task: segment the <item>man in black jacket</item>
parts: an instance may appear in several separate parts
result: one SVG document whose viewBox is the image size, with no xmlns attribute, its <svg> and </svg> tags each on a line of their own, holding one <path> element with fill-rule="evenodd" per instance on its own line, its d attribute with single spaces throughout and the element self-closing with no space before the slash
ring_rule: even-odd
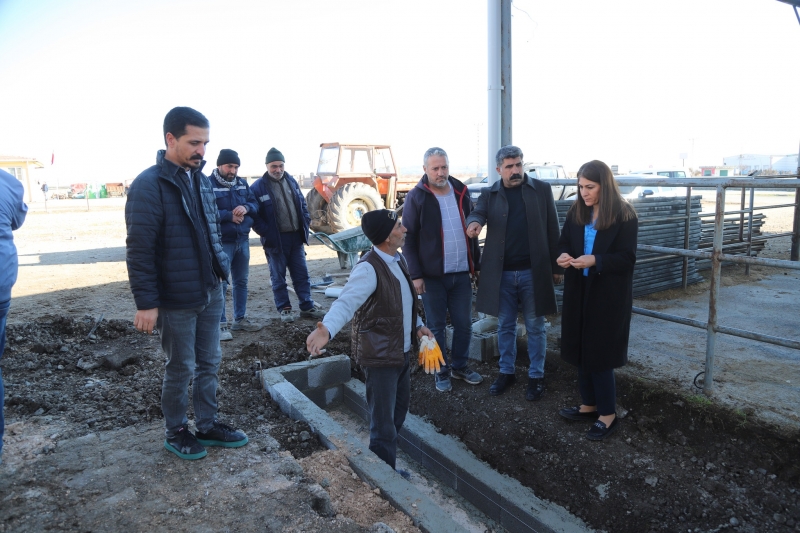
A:
<svg viewBox="0 0 800 533">
<path fill-rule="evenodd" d="M 476 310 L 498 317 L 498 346 L 500 353 L 500 375 L 490 387 L 490 395 L 501 395 L 515 382 L 516 338 L 516 323 L 520 304 L 526 326 L 528 354 L 530 361 L 526 399 L 533 402 L 541 399 L 544 391 L 544 367 L 546 352 L 545 315 L 555 313 L 557 309 L 553 283 L 561 282 L 563 269 L 556 264 L 559 227 L 551 186 L 537 179 L 532 179 L 523 172 L 522 152 L 518 147 L 509 145 L 499 149 L 496 155 L 497 171 L 502 180 L 483 190 L 474 210 L 467 219 L 467 235 L 477 238 L 484 225 L 488 227 L 481 270 L 481 281 L 476 300 Z"/>
<path fill-rule="evenodd" d="M 209 140 L 209 122 L 200 112 L 186 107 L 176 107 L 165 116 L 163 131 L 167 148 L 158 152 L 156 164 L 142 172 L 131 185 L 125 208 L 127 230 L 126 257 L 130 284 L 137 308 L 134 323 L 135 329 L 149 334 L 157 327 L 167 359 L 162 389 L 162 409 L 165 420 L 165 448 L 183 459 L 200 459 L 207 454 L 204 446 L 240 447 L 248 442 L 246 434 L 216 420 L 218 372 L 221 357 L 219 321 L 223 306 L 221 282 L 229 276 L 229 261 L 221 246 L 218 211 L 210 182 L 202 172 L 205 147 Z M 188 429 L 188 385 L 193 376 L 193 402 L 197 431 L 195 436 Z"/>
<path fill-rule="evenodd" d="M 467 366 L 472 332 L 472 278 L 475 274 L 480 254 L 477 238 L 467 238 L 465 219 L 470 214 L 471 202 L 468 189 L 464 184 L 449 175 L 449 160 L 444 149 L 436 147 L 426 150 L 423 159 L 424 176 L 408 194 L 405 200 L 402 222 L 407 230 L 403 251 L 417 294 L 421 295 L 428 324 L 448 362 L 435 376 L 436 391 L 447 392 L 452 389 L 451 377 L 475 386 L 483 381 L 482 376 Z M 446 318 L 448 311 L 453 329 L 451 357 L 446 358 Z"/>
</svg>

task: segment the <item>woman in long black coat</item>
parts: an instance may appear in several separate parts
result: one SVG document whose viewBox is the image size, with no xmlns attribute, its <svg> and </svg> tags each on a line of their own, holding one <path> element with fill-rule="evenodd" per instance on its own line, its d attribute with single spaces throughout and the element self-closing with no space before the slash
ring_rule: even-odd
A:
<svg viewBox="0 0 800 533">
<path fill-rule="evenodd" d="M 579 195 L 568 212 L 558 244 L 558 265 L 565 268 L 561 335 L 562 341 L 561 356 L 567 362 L 577 366 L 582 405 L 563 409 L 558 413 L 567 419 L 594 421 L 586 437 L 591 440 L 601 440 L 615 432 L 619 425 L 615 414 L 616 396 L 614 369 L 626 365 L 632 306 L 632 280 L 637 248 L 638 221 L 635 210 L 621 195 L 610 168 L 603 162 L 595 160 L 583 165 L 578 172 Z"/>
</svg>

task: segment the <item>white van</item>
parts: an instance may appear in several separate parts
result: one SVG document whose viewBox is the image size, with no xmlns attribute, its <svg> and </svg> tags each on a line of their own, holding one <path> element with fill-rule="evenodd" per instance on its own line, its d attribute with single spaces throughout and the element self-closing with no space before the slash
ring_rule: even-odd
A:
<svg viewBox="0 0 800 533">
<path fill-rule="evenodd" d="M 680 187 L 653 186 L 641 185 L 619 185 L 620 191 L 623 197 L 627 199 L 638 198 L 642 198 L 652 196 L 671 197 L 686 196 L 686 187 Z M 615 176 L 615 179 L 624 178 L 653 178 L 672 177 L 659 174 L 651 173 L 646 174 L 639 173 Z"/>
<path fill-rule="evenodd" d="M 672 168 L 652 168 L 641 170 L 631 171 L 630 174 L 645 175 L 656 175 L 664 177 L 679 178 L 686 178 L 692 176 L 691 172 L 685 168 L 674 167 Z"/>
</svg>

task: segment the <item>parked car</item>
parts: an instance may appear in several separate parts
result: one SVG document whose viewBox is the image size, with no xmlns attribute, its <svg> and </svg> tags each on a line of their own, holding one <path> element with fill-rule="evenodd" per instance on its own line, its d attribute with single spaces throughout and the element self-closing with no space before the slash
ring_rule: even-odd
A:
<svg viewBox="0 0 800 533">
<path fill-rule="evenodd" d="M 648 169 L 632 171 L 630 174 L 656 175 L 664 177 L 681 178 L 691 177 L 691 173 L 688 169 L 682 168 L 652 168 Z"/>
<path fill-rule="evenodd" d="M 561 165 L 547 164 L 525 163 L 523 169 L 530 177 L 540 179 L 569 178 Z M 562 185 L 551 185 L 555 201 L 574 197 L 577 193 L 577 185 L 566 186 Z M 473 204 L 477 202 L 481 192 L 484 188 L 489 187 L 488 177 L 484 177 L 480 182 L 467 184 Z"/>
<path fill-rule="evenodd" d="M 635 185 L 619 185 L 620 191 L 623 197 L 627 199 L 640 198 L 651 196 L 662 196 L 666 197 L 685 196 L 687 190 L 683 187 L 649 186 Z M 626 178 L 650 178 L 677 177 L 675 176 L 667 176 L 660 174 L 649 173 L 649 174 L 638 173 L 615 176 L 615 179 Z"/>
</svg>

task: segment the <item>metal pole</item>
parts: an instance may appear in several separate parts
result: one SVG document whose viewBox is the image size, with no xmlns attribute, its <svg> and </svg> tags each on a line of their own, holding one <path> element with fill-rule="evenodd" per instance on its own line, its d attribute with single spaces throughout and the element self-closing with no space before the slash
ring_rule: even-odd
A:
<svg viewBox="0 0 800 533">
<path fill-rule="evenodd" d="M 501 95 L 502 91 L 501 74 L 501 7 L 500 0 L 487 0 L 488 12 L 488 118 L 487 148 L 488 154 L 487 174 L 489 183 L 494 183 L 499 177 L 496 171 L 495 157 L 498 150 L 501 146 L 500 124 L 501 110 Z"/>
<path fill-rule="evenodd" d="M 747 251 L 746 253 L 747 257 L 750 257 L 752 252 L 752 237 L 753 225 L 754 203 L 754 199 L 755 187 L 751 187 L 750 192 L 750 204 L 748 216 L 748 226 Z M 750 272 L 750 265 L 749 263 L 745 265 L 745 274 L 749 276 Z"/>
<path fill-rule="evenodd" d="M 717 302 L 720 288 L 721 268 L 720 254 L 722 253 L 725 195 L 725 188 L 719 184 L 716 189 L 716 201 L 715 224 L 713 245 L 709 306 L 709 310 L 707 326 L 707 335 L 706 358 L 704 380 L 704 394 L 709 395 L 713 394 L 713 375 L 717 321 Z"/>
<path fill-rule="evenodd" d="M 511 37 L 512 33 L 511 28 L 511 0 L 501 0 L 501 84 L 503 88 L 501 95 L 501 122 L 500 145 L 504 146 L 512 144 L 512 46 Z"/>
<path fill-rule="evenodd" d="M 791 245 L 790 260 L 795 261 L 800 260 L 800 188 L 797 188 L 795 195 L 795 205 Z M 798 158 L 797 177 L 800 178 L 800 149 L 798 152 Z"/>
<path fill-rule="evenodd" d="M 691 187 L 686 187 L 686 205 L 684 233 L 684 249 L 688 250 L 690 242 L 691 205 Z M 688 256 L 683 258 L 682 273 L 682 288 L 685 290 L 688 286 L 688 264 L 689 260 Z"/>
</svg>

